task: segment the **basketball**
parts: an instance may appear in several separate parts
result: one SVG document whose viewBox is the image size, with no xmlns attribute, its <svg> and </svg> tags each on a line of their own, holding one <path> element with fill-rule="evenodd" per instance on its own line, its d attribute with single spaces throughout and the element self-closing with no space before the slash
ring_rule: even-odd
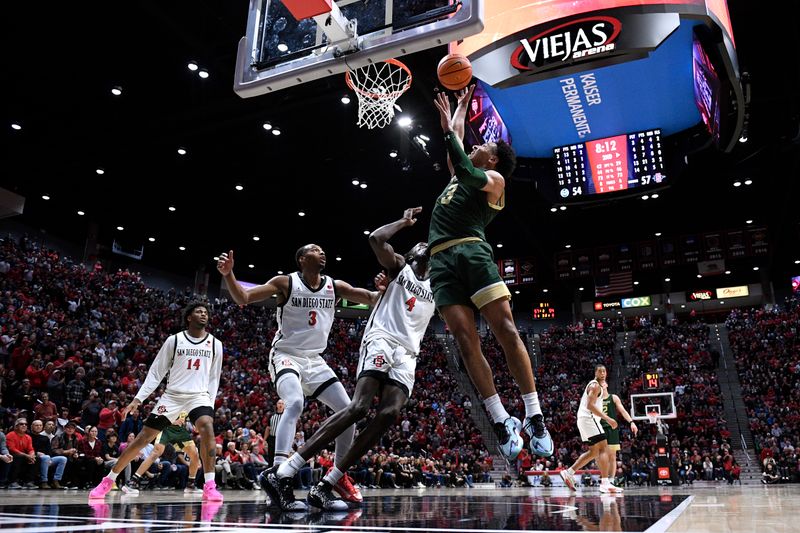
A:
<svg viewBox="0 0 800 533">
<path fill-rule="evenodd" d="M 472 67 L 470 62 L 466 56 L 459 54 L 449 54 L 443 58 L 439 63 L 437 69 L 438 78 L 441 85 L 450 90 L 456 91 L 464 88 L 468 85 L 472 78 Z"/>
</svg>

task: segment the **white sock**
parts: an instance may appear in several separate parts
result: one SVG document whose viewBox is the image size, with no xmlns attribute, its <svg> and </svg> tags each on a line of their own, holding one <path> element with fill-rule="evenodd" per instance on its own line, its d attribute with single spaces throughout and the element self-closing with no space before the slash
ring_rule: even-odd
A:
<svg viewBox="0 0 800 533">
<path fill-rule="evenodd" d="M 285 462 L 281 463 L 277 471 L 277 477 L 282 478 L 293 477 L 296 473 L 307 461 L 299 453 L 295 453 Z"/>
<path fill-rule="evenodd" d="M 112 471 L 110 471 L 105 477 L 115 482 L 119 474 Z"/>
<path fill-rule="evenodd" d="M 525 407 L 526 414 L 526 418 L 528 418 L 542 413 L 537 392 L 532 392 L 527 394 L 523 394 L 522 397 Z"/>
<path fill-rule="evenodd" d="M 215 473 L 213 472 L 209 473 L 204 473 L 204 481 L 205 483 L 212 482 L 215 480 Z"/>
<path fill-rule="evenodd" d="M 567 470 L 567 471 L 570 476 L 574 476 L 575 474 L 575 472 L 572 467 L 569 467 Z"/>
<path fill-rule="evenodd" d="M 609 484 L 609 478 L 607 477 L 603 477 L 602 476 L 600 485 L 604 486 Z"/>
<path fill-rule="evenodd" d="M 332 486 L 336 485 L 343 476 L 343 472 L 336 466 L 335 466 L 324 476 L 323 480 L 330 484 Z"/>
<path fill-rule="evenodd" d="M 503 406 L 498 393 L 484 400 L 484 405 L 492 418 L 494 423 L 503 423 L 510 416 Z"/>
<path fill-rule="evenodd" d="M 288 459 L 285 456 L 276 454 L 274 457 L 273 461 L 273 465 L 280 465 L 286 461 Z"/>
</svg>

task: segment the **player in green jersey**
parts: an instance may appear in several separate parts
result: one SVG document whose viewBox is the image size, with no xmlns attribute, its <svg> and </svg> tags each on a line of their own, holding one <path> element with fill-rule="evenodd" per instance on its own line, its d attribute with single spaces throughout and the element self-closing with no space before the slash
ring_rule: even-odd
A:
<svg viewBox="0 0 800 533">
<path fill-rule="evenodd" d="M 457 93 L 457 106 L 455 112 L 451 112 L 449 97 L 440 92 L 435 100 L 439 113 L 448 153 L 448 164 L 452 179 L 436 202 L 432 212 L 429 236 L 431 282 L 437 307 L 455 338 L 467 370 L 493 420 L 501 454 L 508 460 L 514 460 L 523 446 L 520 428 L 528 434 L 531 453 L 545 457 L 553 454 L 553 443 L 545 426 L 528 354 L 515 325 L 509 304 L 510 292 L 499 275 L 490 246 L 486 241 L 485 228 L 505 205 L 505 177 L 510 177 L 517 162 L 513 149 L 503 141 L 486 143 L 473 148 L 469 156 L 464 152 L 463 141 L 466 112 L 475 85 Z M 483 314 L 504 352 L 509 369 L 521 391 L 526 413 L 524 424 L 507 413 L 496 390 L 492 371 L 481 350 L 474 312 L 475 307 Z"/>
<path fill-rule="evenodd" d="M 615 394 L 611 394 L 608 390 L 607 371 L 604 365 L 597 365 L 595 369 L 595 377 L 601 384 L 603 392 L 603 413 L 616 420 L 619 413 L 630 425 L 630 429 L 635 436 L 638 432 L 638 428 L 630 415 L 624 407 L 619 397 Z M 616 476 L 617 464 L 616 454 L 620 449 L 620 440 L 619 427 L 613 429 L 605 420 L 601 420 L 601 426 L 605 430 L 608 445 L 605 452 L 607 455 L 606 461 L 609 466 L 609 480 L 613 485 L 613 480 Z M 623 487 L 616 487 L 620 492 Z"/>
</svg>

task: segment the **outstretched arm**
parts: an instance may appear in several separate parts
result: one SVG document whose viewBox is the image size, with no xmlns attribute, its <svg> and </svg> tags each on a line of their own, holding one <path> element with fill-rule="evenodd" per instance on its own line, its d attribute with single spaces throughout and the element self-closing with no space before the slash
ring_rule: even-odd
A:
<svg viewBox="0 0 800 533">
<path fill-rule="evenodd" d="M 351 301 L 371 306 L 376 304 L 381 293 L 377 291 L 369 291 L 366 289 L 353 287 L 349 284 L 340 280 L 335 280 L 335 287 L 337 295 Z"/>
<path fill-rule="evenodd" d="M 620 399 L 617 395 L 612 394 L 612 398 L 614 402 L 617 409 L 617 412 L 621 414 L 624 419 L 630 423 L 630 428 L 635 436 L 638 432 L 638 428 L 632 418 L 623 405 Z"/>
<path fill-rule="evenodd" d="M 465 122 L 467 114 L 467 110 L 472 98 L 475 87 L 474 83 L 468 87 L 456 92 L 457 106 L 453 116 L 453 131 L 462 142 L 462 147 L 465 131 Z"/>
<path fill-rule="evenodd" d="M 393 248 L 388 242 L 391 237 L 402 228 L 413 226 L 416 222 L 415 216 L 422 211 L 421 207 L 405 209 L 403 217 L 396 221 L 381 227 L 372 232 L 369 237 L 369 243 L 379 262 L 386 269 L 390 277 L 394 278 L 405 265 L 405 261 L 403 257 L 395 252 Z"/>
<path fill-rule="evenodd" d="M 234 302 L 240 305 L 244 305 L 259 302 L 267 299 L 276 294 L 281 293 L 285 295 L 288 291 L 288 276 L 277 276 L 273 278 L 266 283 L 246 290 L 237 282 L 233 273 L 234 259 L 233 249 L 228 252 L 220 254 L 217 264 L 217 269 L 222 275 L 227 288 Z"/>
</svg>

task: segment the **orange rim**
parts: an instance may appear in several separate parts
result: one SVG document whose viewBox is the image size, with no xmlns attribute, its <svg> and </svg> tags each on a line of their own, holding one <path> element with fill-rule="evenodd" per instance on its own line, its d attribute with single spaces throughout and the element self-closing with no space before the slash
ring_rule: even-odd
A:
<svg viewBox="0 0 800 533">
<path fill-rule="evenodd" d="M 396 99 L 409 89 L 412 83 L 413 77 L 411 71 L 405 64 L 398 60 L 394 59 L 389 59 L 382 62 L 391 64 L 401 68 L 407 73 L 408 78 L 401 90 L 386 94 L 381 94 L 368 91 L 362 89 L 354 86 L 350 74 L 350 70 L 347 71 L 345 75 L 348 87 L 362 96 L 376 100 L 387 99 L 391 98 Z"/>
</svg>

